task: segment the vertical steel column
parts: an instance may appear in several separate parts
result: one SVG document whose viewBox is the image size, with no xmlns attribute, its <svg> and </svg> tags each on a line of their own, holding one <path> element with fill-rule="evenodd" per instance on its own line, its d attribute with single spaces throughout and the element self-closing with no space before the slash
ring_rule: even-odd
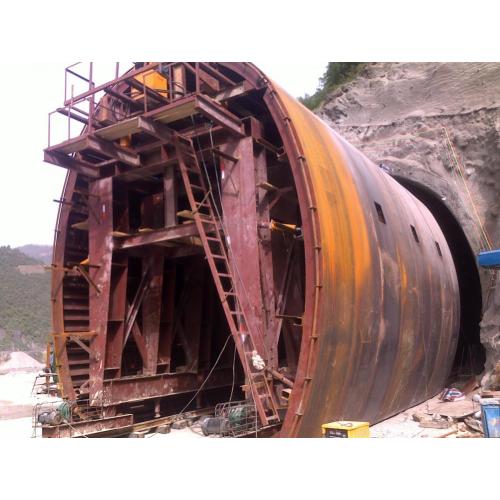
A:
<svg viewBox="0 0 500 500">
<path fill-rule="evenodd" d="M 89 260 L 90 264 L 89 275 L 96 288 L 89 286 L 89 310 L 90 316 L 89 320 L 90 330 L 95 334 L 90 342 L 90 380 L 89 389 L 91 405 L 98 405 L 102 399 L 103 380 L 106 354 L 109 305 L 113 247 L 113 201 L 112 178 L 104 178 L 91 183 L 89 187 Z"/>
<path fill-rule="evenodd" d="M 270 193 L 263 189 L 257 187 L 259 184 L 268 182 L 266 151 L 264 147 L 254 147 L 254 156 L 257 210 L 258 239 L 260 268 L 260 279 L 262 302 L 262 321 L 265 334 L 265 339 L 269 355 L 269 365 L 274 368 L 278 368 L 277 339 L 275 341 L 272 332 L 277 332 L 276 304 L 275 300 L 271 237 L 271 231 L 268 227 L 264 227 L 270 222 L 270 212 L 269 207 Z"/>
<path fill-rule="evenodd" d="M 229 239 L 231 251 L 231 260 L 235 268 L 233 272 L 235 279 L 235 284 L 248 325 L 261 344 L 265 346 L 265 336 L 263 319 L 264 307 L 259 278 L 261 272 L 259 258 L 258 223 L 256 199 L 256 177 L 252 137 L 246 137 L 238 140 L 230 138 L 222 148 L 223 152 L 239 159 L 237 163 L 229 160 L 221 159 L 226 178 L 222 181 L 222 202 L 226 235 Z M 263 352 L 260 355 L 265 359 L 267 354 Z"/>
<path fill-rule="evenodd" d="M 150 246 L 146 251 L 146 255 L 143 261 L 149 270 L 149 275 L 150 283 L 143 300 L 142 305 L 142 335 L 144 340 L 146 352 L 146 358 L 144 363 L 143 372 L 146 375 L 154 375 L 157 371 L 161 308 L 161 302 L 163 282 L 164 256 L 164 250 L 160 247 Z"/>
</svg>

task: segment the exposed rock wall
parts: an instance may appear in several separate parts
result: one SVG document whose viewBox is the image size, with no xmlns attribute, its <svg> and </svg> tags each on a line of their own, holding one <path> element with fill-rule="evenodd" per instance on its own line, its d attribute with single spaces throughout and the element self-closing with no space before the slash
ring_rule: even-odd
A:
<svg viewBox="0 0 500 500">
<path fill-rule="evenodd" d="M 427 187 L 440 196 L 444 204 L 451 210 L 463 229 L 474 253 L 487 248 L 484 232 L 494 248 L 500 247 L 500 110 L 500 63 L 369 63 L 356 79 L 330 94 L 317 112 L 331 126 L 374 161 L 397 177 L 414 181 Z M 495 384 L 492 375 L 495 364 L 500 360 L 500 287 L 495 285 L 495 272 L 481 270 L 480 275 L 483 298 L 483 317 L 481 323 L 481 340 L 487 355 L 482 385 L 491 386 Z M 461 168 L 457 168 L 446 133 L 448 133 Z"/>
</svg>

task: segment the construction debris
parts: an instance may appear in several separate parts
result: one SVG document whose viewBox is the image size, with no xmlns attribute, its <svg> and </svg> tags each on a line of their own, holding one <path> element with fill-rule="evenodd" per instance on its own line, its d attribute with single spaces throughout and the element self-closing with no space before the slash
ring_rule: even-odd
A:
<svg viewBox="0 0 500 500">
<path fill-rule="evenodd" d="M 449 428 L 453 423 L 453 419 L 449 417 L 443 417 L 438 414 L 429 415 L 413 413 L 413 419 L 418 422 L 420 427 L 427 428 L 431 428 L 442 429 Z"/>
</svg>

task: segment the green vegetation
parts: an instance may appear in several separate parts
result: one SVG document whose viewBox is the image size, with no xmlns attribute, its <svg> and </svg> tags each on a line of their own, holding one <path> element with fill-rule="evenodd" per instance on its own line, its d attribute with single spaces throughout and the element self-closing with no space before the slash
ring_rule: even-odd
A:
<svg viewBox="0 0 500 500">
<path fill-rule="evenodd" d="M 326 71 L 320 79 L 318 88 L 313 95 L 306 94 L 304 97 L 299 97 L 299 101 L 307 107 L 312 110 L 316 109 L 325 99 L 328 94 L 340 86 L 352 80 L 357 76 L 364 66 L 365 63 L 357 62 L 330 62 L 327 66 Z"/>
<path fill-rule="evenodd" d="M 18 250 L 8 247 L 0 247 L 0 350 L 12 350 L 35 351 L 43 347 L 50 332 L 50 273 L 46 271 L 42 273 L 40 267 L 34 269 L 39 272 L 22 274 L 16 266 L 25 265 L 44 265 L 41 261 L 29 257 Z"/>
</svg>

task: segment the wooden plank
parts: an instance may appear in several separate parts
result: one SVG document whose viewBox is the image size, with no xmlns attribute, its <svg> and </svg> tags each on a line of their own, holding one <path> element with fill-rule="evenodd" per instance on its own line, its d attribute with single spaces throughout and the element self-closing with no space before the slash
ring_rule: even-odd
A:
<svg viewBox="0 0 500 500">
<path fill-rule="evenodd" d="M 56 145 L 50 146 L 44 151 L 52 152 L 56 152 L 64 154 L 70 154 L 74 153 L 79 152 L 87 148 L 88 142 L 88 134 L 82 134 L 77 137 L 64 141 Z"/>
<path fill-rule="evenodd" d="M 100 138 L 105 140 L 112 141 L 138 132 L 139 130 L 138 121 L 139 123 L 139 117 L 133 117 L 135 118 L 126 119 L 98 130 L 94 134 Z"/>
<path fill-rule="evenodd" d="M 170 123 L 191 116 L 195 111 L 195 96 L 191 95 L 177 100 L 170 104 L 163 106 L 145 114 L 144 117 L 165 123 Z"/>
</svg>

